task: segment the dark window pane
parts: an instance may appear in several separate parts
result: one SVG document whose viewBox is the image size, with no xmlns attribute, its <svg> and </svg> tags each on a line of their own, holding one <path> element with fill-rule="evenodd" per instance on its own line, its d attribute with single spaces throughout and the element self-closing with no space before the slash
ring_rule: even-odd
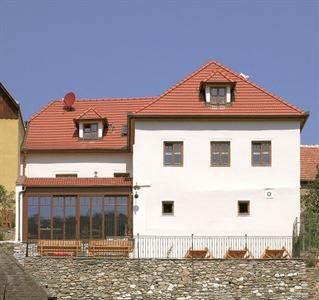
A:
<svg viewBox="0 0 319 300">
<path fill-rule="evenodd" d="M 218 165 L 219 163 L 219 153 L 217 152 L 218 153 L 213 153 L 212 157 L 212 161 L 214 165 L 215 164 Z"/>
<path fill-rule="evenodd" d="M 238 210 L 239 214 L 248 214 L 249 212 L 249 202 L 238 202 Z"/>
<path fill-rule="evenodd" d="M 76 197 L 65 197 L 65 239 L 75 239 L 76 237 L 76 207 L 75 205 L 76 201 Z"/>
<path fill-rule="evenodd" d="M 35 197 L 29 197 L 28 200 L 28 238 L 31 239 L 37 239 L 38 237 L 38 216 L 39 218 L 38 211 L 38 205 L 29 205 L 35 203 L 34 198 Z"/>
<path fill-rule="evenodd" d="M 262 161 L 264 165 L 266 165 L 270 164 L 269 153 L 267 152 L 263 152 L 262 155 Z"/>
<path fill-rule="evenodd" d="M 64 223 L 64 205 L 63 198 L 61 197 L 54 197 L 53 200 L 53 209 L 52 213 L 53 223 L 53 239 L 63 239 Z"/>
<path fill-rule="evenodd" d="M 80 197 L 80 238 L 82 239 L 86 239 L 90 238 L 90 198 L 88 197 Z"/>
<path fill-rule="evenodd" d="M 173 214 L 173 202 L 162 202 L 162 213 L 165 214 Z"/>
<path fill-rule="evenodd" d="M 51 239 L 51 206 L 47 206 L 43 205 L 44 206 L 40 206 L 40 238 L 43 239 Z"/>
<path fill-rule="evenodd" d="M 115 230 L 115 197 L 105 197 L 104 215 L 105 219 L 105 236 L 114 236 L 116 235 Z"/>
<path fill-rule="evenodd" d="M 92 207 L 92 238 L 94 238 L 98 239 L 102 238 L 102 231 L 103 211 L 103 197 L 92 197 L 91 203 Z"/>
<path fill-rule="evenodd" d="M 223 153 L 221 157 L 222 161 L 222 165 L 223 164 L 225 165 L 229 163 L 229 158 L 228 153 Z"/>
<path fill-rule="evenodd" d="M 219 88 L 218 93 L 219 91 L 219 96 L 225 96 L 226 95 L 226 91 L 225 88 Z"/>
<path fill-rule="evenodd" d="M 218 94 L 218 89 L 216 88 L 211 88 L 210 91 L 211 96 L 217 96 Z"/>
<path fill-rule="evenodd" d="M 117 208 L 117 235 L 120 236 L 125 236 L 127 235 L 128 217 L 127 209 L 127 205 L 118 205 Z"/>
</svg>

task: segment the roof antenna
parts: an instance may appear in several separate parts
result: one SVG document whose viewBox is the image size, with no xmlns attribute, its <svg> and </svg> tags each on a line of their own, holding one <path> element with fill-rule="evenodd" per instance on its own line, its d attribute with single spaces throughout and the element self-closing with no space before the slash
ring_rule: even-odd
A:
<svg viewBox="0 0 319 300">
<path fill-rule="evenodd" d="M 76 98 L 75 93 L 71 92 L 70 92 L 66 94 L 63 99 L 64 105 L 64 109 L 68 111 L 74 110 L 73 109 L 73 107 L 72 107 L 74 103 Z"/>
<path fill-rule="evenodd" d="M 240 76 L 247 80 L 251 77 L 250 76 L 243 73 L 240 73 Z"/>
</svg>

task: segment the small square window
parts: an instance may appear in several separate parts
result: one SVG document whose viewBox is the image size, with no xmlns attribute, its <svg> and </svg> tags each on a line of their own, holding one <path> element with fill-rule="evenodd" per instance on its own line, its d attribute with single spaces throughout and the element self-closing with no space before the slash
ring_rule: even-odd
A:
<svg viewBox="0 0 319 300">
<path fill-rule="evenodd" d="M 246 215 L 246 216 L 250 214 L 250 201 L 238 201 L 238 214 L 239 216 Z"/>
<path fill-rule="evenodd" d="M 174 201 L 162 201 L 162 215 L 174 215 Z"/>
</svg>

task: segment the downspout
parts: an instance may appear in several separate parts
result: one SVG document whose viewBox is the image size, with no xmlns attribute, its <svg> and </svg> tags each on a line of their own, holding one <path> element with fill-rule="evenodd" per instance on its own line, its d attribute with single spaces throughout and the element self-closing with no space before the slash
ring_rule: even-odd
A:
<svg viewBox="0 0 319 300">
<path fill-rule="evenodd" d="M 20 230 L 21 226 L 20 222 L 21 218 L 20 219 L 21 213 L 21 197 L 25 192 L 26 189 L 24 185 L 23 190 L 18 193 L 18 240 L 19 242 L 21 237 Z"/>
</svg>

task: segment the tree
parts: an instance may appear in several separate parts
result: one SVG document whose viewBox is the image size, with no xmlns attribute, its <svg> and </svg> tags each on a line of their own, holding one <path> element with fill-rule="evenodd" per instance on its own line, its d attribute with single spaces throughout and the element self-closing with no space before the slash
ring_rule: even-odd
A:
<svg viewBox="0 0 319 300">
<path fill-rule="evenodd" d="M 8 192 L 3 185 L 0 185 L 0 209 L 2 209 L 6 210 L 13 209 L 15 204 L 15 199 L 14 192 Z"/>
<path fill-rule="evenodd" d="M 307 186 L 308 190 L 306 194 L 302 196 L 303 203 L 305 204 L 305 213 L 315 214 L 319 216 L 319 167 L 314 181 Z"/>
</svg>

